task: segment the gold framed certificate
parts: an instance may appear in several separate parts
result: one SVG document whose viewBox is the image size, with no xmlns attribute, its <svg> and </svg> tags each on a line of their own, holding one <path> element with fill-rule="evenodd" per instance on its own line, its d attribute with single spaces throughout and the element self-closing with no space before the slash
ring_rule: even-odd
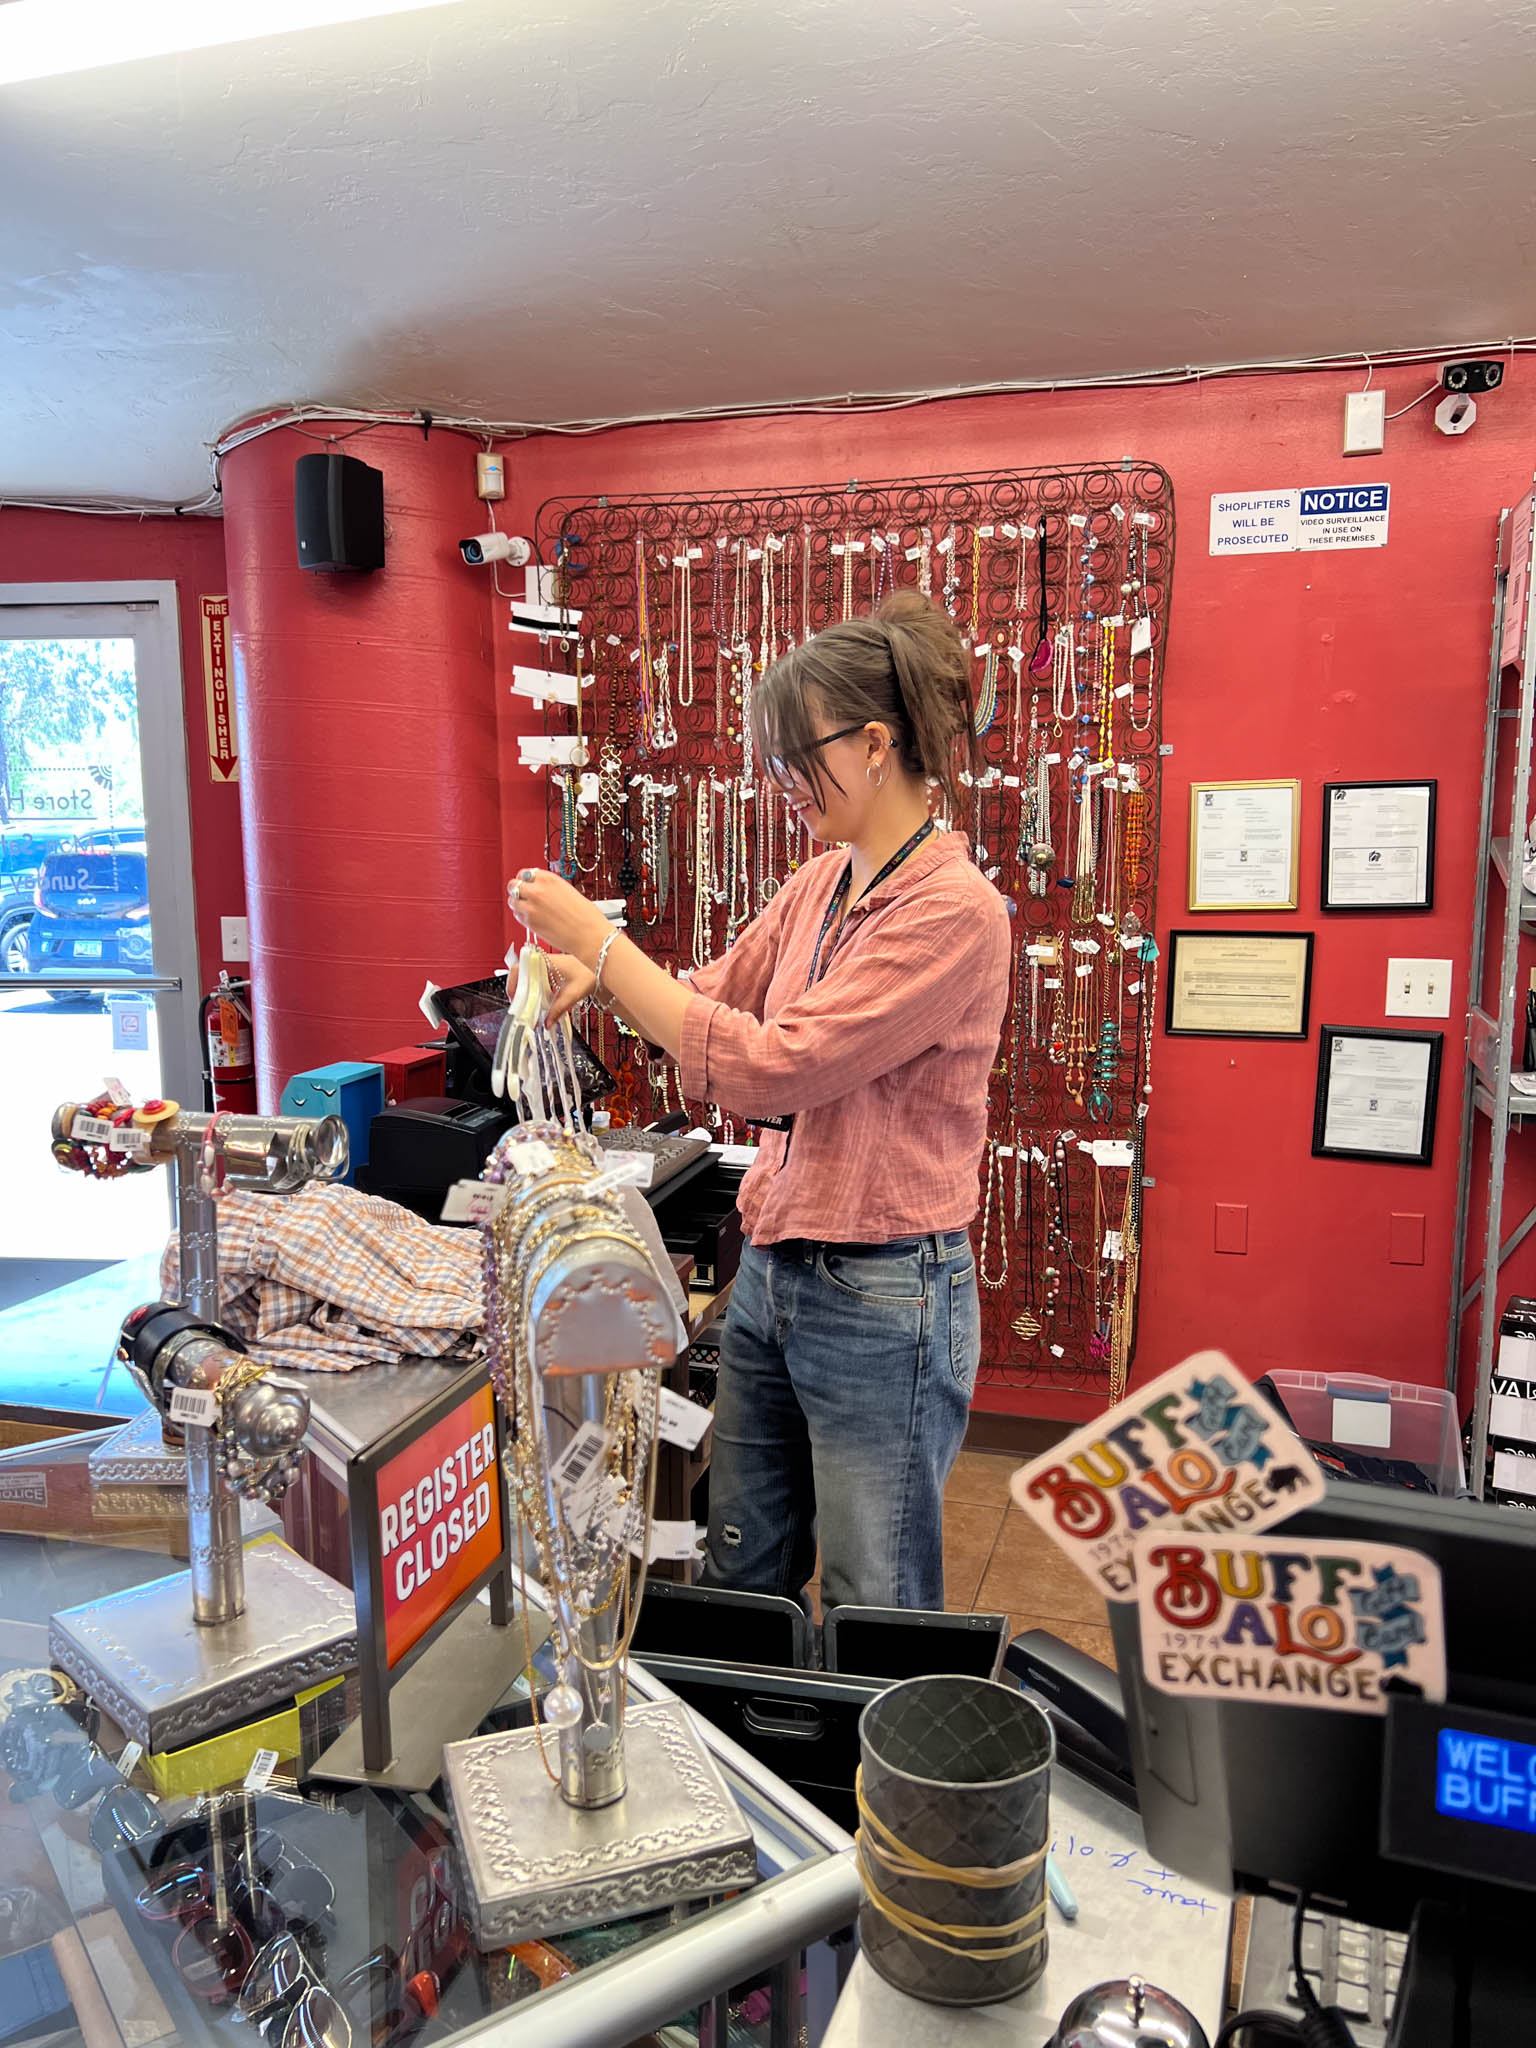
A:
<svg viewBox="0 0 1536 2048">
<path fill-rule="evenodd" d="M 1189 908 L 1192 912 L 1284 910 L 1298 908 L 1301 786 L 1298 779 L 1241 782 L 1204 782 L 1191 785 Z"/>
<path fill-rule="evenodd" d="M 1166 1027 L 1168 1034 L 1303 1040 L 1307 1037 L 1314 933 L 1308 932 L 1273 934 L 1201 930 L 1175 930 L 1169 934 Z"/>
</svg>

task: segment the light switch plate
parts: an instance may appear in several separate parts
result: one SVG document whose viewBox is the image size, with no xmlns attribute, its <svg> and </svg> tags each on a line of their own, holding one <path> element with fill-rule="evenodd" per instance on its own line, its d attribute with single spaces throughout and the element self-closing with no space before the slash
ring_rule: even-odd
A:
<svg viewBox="0 0 1536 2048">
<path fill-rule="evenodd" d="M 245 916 L 231 917 L 221 917 L 221 940 L 222 958 L 227 962 L 248 962 L 250 958 L 248 930 L 248 921 Z"/>
<path fill-rule="evenodd" d="M 1388 961 L 1385 1006 L 1386 1016 L 1449 1018 L 1454 963 L 1448 959 L 1394 959 Z"/>
</svg>

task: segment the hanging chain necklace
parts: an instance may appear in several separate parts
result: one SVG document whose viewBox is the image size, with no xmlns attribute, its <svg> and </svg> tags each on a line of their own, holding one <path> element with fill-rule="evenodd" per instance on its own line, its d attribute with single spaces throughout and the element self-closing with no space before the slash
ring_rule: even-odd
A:
<svg viewBox="0 0 1536 2048">
<path fill-rule="evenodd" d="M 983 1287 L 998 1292 L 1006 1286 L 1009 1275 L 1009 1259 L 1001 1150 L 996 1140 L 989 1140 L 987 1147 L 987 1170 L 978 1271 Z M 989 1269 L 989 1248 L 994 1210 L 996 1215 L 997 1236 L 996 1262 Z"/>
<path fill-rule="evenodd" d="M 713 824 L 714 794 L 712 777 L 705 773 L 700 776 L 695 794 L 695 822 L 693 872 L 694 894 L 693 965 L 706 965 L 713 953 L 713 907 L 715 899 L 713 864 Z"/>
</svg>

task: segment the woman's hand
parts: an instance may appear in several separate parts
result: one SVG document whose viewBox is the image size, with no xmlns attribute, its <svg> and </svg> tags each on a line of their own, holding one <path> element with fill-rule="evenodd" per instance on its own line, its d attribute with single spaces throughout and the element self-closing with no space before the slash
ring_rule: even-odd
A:
<svg viewBox="0 0 1536 2048">
<path fill-rule="evenodd" d="M 558 986 L 545 1020 L 547 1025 L 554 1025 L 576 1007 L 591 997 L 595 988 L 594 973 L 571 954 L 554 954 L 549 957 L 548 964 Z"/>
<path fill-rule="evenodd" d="M 532 934 L 559 953 L 569 955 L 582 962 L 593 962 L 611 928 L 606 916 L 567 881 L 544 870 L 525 868 L 509 886 L 508 899 L 511 909 Z"/>
</svg>

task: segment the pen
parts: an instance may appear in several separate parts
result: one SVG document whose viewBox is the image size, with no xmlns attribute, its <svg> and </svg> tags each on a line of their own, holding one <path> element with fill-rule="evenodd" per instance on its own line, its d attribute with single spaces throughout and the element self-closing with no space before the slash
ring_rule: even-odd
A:
<svg viewBox="0 0 1536 2048">
<path fill-rule="evenodd" d="M 1052 1855 L 1048 1853 L 1046 1859 L 1046 1875 L 1047 1885 L 1051 1898 L 1064 1919 L 1070 1922 L 1076 1919 L 1079 1909 L 1075 1896 Z"/>
</svg>

